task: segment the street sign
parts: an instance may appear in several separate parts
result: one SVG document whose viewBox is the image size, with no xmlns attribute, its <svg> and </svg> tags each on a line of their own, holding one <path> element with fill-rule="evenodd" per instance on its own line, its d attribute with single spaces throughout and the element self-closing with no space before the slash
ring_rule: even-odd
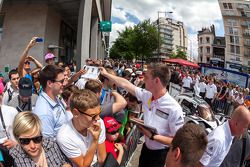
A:
<svg viewBox="0 0 250 167">
<path fill-rule="evenodd" d="M 100 24 L 100 31 L 103 32 L 111 32 L 112 30 L 112 22 L 110 21 L 101 21 Z"/>
</svg>

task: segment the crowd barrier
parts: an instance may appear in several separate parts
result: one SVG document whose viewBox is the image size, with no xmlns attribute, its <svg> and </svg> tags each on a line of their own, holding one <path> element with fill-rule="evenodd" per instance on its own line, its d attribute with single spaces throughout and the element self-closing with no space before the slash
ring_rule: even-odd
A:
<svg viewBox="0 0 250 167">
<path fill-rule="evenodd" d="M 140 139 L 141 135 L 137 127 L 136 126 L 135 124 L 132 128 L 132 129 L 127 136 L 126 140 L 126 144 L 127 148 L 125 149 L 122 161 L 120 165 L 120 167 L 126 167 L 133 154 L 137 147 L 138 142 Z M 143 116 L 143 114 L 141 114 L 139 118 L 141 119 Z"/>
<path fill-rule="evenodd" d="M 211 107 L 213 112 L 216 114 L 216 113 L 220 113 L 230 116 L 234 108 L 234 105 L 231 103 L 227 103 L 226 101 L 214 100 L 214 101 Z M 192 94 L 193 92 L 184 88 L 177 84 L 171 83 L 170 84 L 169 89 L 169 93 L 172 97 L 176 97 L 178 94 L 186 92 L 187 93 L 191 92 Z"/>
</svg>

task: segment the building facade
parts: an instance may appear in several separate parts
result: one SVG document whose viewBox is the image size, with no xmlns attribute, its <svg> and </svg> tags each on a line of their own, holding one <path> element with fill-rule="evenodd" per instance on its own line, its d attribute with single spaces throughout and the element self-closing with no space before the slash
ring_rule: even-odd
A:
<svg viewBox="0 0 250 167">
<path fill-rule="evenodd" d="M 100 21 L 110 21 L 111 17 L 111 6 L 112 0 L 31 0 L 3 0 L 1 5 L 0 24 L 0 71 L 8 65 L 11 69 L 16 67 L 24 49 L 32 37 L 35 36 L 45 39 L 43 43 L 39 43 L 30 50 L 30 54 L 41 62 L 44 62 L 44 57 L 47 52 L 53 52 L 56 56 L 58 60 L 68 63 L 76 62 L 78 68 L 85 64 L 85 59 L 89 58 L 98 59 L 103 59 L 106 55 L 106 50 L 109 46 L 109 37 L 107 33 L 103 33 L 99 31 L 99 25 Z"/>
<path fill-rule="evenodd" d="M 184 26 L 183 22 L 178 21 L 171 19 L 173 18 L 160 17 L 156 22 L 158 29 L 160 33 L 160 38 L 162 39 L 162 43 L 163 44 L 159 45 L 159 50 L 154 53 L 154 58 L 158 58 L 157 57 L 161 59 L 162 60 L 169 57 L 172 53 L 174 53 L 179 49 L 186 52 L 187 50 L 188 43 L 187 40 L 187 32 Z M 158 56 L 158 51 L 159 53 L 159 57 Z"/>
<path fill-rule="evenodd" d="M 211 63 L 214 67 L 215 66 L 224 68 L 225 60 L 225 48 L 226 46 L 225 41 L 225 37 L 221 37 L 215 36 L 212 46 L 213 48 L 213 56 L 210 60 L 210 65 Z"/>
<path fill-rule="evenodd" d="M 213 56 L 213 49 L 212 45 L 214 41 L 215 35 L 215 30 L 213 25 L 209 28 L 202 28 L 202 30 L 200 31 L 198 31 L 198 63 L 202 63 L 209 64 L 210 62 L 210 60 Z"/>
<path fill-rule="evenodd" d="M 233 69 L 240 69 L 243 71 L 247 70 L 250 65 L 250 1 L 244 0 L 218 0 L 219 2 L 220 7 L 223 19 L 225 32 L 226 47 L 225 54 L 225 62 L 226 68 Z"/>
</svg>

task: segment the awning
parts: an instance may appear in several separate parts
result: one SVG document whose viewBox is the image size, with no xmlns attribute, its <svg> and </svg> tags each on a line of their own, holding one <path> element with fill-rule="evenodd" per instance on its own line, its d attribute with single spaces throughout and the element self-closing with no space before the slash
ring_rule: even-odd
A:
<svg viewBox="0 0 250 167">
<path fill-rule="evenodd" d="M 174 59 L 166 59 L 162 61 L 164 62 L 173 63 L 183 65 L 192 67 L 197 68 L 201 67 L 198 65 L 198 64 L 190 62 L 186 60 L 178 58 Z"/>
</svg>

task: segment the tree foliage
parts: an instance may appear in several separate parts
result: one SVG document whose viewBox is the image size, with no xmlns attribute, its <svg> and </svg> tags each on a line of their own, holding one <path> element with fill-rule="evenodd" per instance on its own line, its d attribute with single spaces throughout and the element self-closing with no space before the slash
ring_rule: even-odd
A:
<svg viewBox="0 0 250 167">
<path fill-rule="evenodd" d="M 150 20 L 146 20 L 132 27 L 126 27 L 124 31 L 120 32 L 118 31 L 119 36 L 118 37 L 114 42 L 110 50 L 110 58 L 115 59 L 120 59 L 122 58 L 128 60 L 132 60 L 133 58 L 140 59 L 148 59 L 153 55 L 153 51 L 157 50 L 158 44 L 158 32 L 156 26 L 151 23 Z"/>
<path fill-rule="evenodd" d="M 187 60 L 187 53 L 184 51 L 180 49 L 178 49 L 177 48 L 176 53 L 172 53 L 170 56 L 170 58 L 180 58 L 186 60 Z"/>
</svg>

